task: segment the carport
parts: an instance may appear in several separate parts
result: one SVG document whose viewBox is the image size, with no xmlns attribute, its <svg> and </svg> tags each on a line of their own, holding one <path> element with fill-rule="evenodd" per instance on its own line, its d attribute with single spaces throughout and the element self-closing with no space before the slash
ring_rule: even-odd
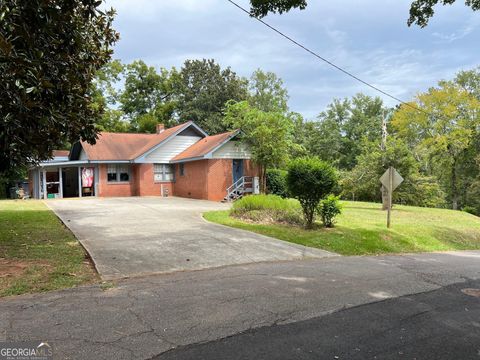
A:
<svg viewBox="0 0 480 360">
<path fill-rule="evenodd" d="M 36 168 L 31 170 L 32 180 L 32 193 L 33 197 L 38 199 L 82 197 L 91 196 L 96 196 L 98 189 L 98 167 L 86 161 L 68 161 L 45 164 L 41 164 Z"/>
</svg>

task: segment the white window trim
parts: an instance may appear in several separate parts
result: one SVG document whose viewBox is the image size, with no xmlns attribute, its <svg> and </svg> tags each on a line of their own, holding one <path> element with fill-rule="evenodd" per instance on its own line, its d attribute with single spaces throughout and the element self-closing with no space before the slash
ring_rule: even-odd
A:
<svg viewBox="0 0 480 360">
<path fill-rule="evenodd" d="M 131 169 L 129 164 L 107 164 L 107 184 L 126 184 L 130 183 L 131 179 Z M 128 181 L 120 180 L 120 174 L 119 167 L 124 167 L 126 166 L 127 167 L 128 179 Z M 117 180 L 109 180 L 108 177 L 109 171 L 109 167 L 115 167 L 116 170 Z"/>
<path fill-rule="evenodd" d="M 175 181 L 175 177 L 174 166 L 171 164 L 160 163 L 156 163 L 154 164 L 153 165 L 154 169 L 153 170 L 153 177 L 154 183 L 168 183 L 173 182 Z M 161 172 L 159 172 L 155 171 L 156 166 L 161 166 Z M 157 174 L 161 174 L 161 180 L 156 180 L 155 178 Z M 166 178 L 167 174 L 171 174 L 172 178 L 171 180 L 167 180 Z M 171 169 L 170 173 L 167 173 L 166 171 L 167 167 Z"/>
</svg>

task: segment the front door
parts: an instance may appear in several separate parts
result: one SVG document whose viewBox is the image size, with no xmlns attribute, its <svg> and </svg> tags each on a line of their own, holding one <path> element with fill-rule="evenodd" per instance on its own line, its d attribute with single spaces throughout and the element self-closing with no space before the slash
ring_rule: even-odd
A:
<svg viewBox="0 0 480 360">
<path fill-rule="evenodd" d="M 233 167 L 233 183 L 237 182 L 239 179 L 243 177 L 243 159 L 233 159 L 232 165 Z"/>
</svg>

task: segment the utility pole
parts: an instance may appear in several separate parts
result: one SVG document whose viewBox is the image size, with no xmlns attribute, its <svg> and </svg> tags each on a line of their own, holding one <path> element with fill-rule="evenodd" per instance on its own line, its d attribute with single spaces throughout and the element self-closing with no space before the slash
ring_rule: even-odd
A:
<svg viewBox="0 0 480 360">
<path fill-rule="evenodd" d="M 384 153 L 386 150 L 388 133 L 387 128 L 386 113 L 386 111 L 385 111 L 382 117 L 382 134 L 381 149 Z"/>
<path fill-rule="evenodd" d="M 381 123 L 382 131 L 381 146 L 381 150 L 383 153 L 383 164 L 381 165 L 385 166 L 386 158 L 387 141 L 388 133 L 387 129 L 386 110 L 384 110 L 382 116 L 382 125 Z M 387 200 L 388 195 L 386 187 L 383 185 L 381 186 L 382 200 L 382 206 L 383 210 L 387 210 L 389 208 L 388 199 Z"/>
</svg>

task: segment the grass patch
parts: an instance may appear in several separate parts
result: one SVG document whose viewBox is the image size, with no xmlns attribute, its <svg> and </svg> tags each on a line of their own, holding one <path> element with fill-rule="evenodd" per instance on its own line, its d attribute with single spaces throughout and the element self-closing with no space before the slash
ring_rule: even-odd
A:
<svg viewBox="0 0 480 360">
<path fill-rule="evenodd" d="M 86 253 L 74 236 L 61 222 L 52 211 L 48 209 L 43 202 L 32 200 L 1 200 L 0 205 L 0 296 L 18 295 L 25 293 L 39 292 L 71 287 L 98 281 L 99 277 L 86 255 Z"/>
<path fill-rule="evenodd" d="M 246 222 L 229 215 L 229 211 L 212 211 L 204 214 L 205 219 L 217 223 L 258 233 L 294 243 L 327 250 L 346 255 L 360 255 L 375 254 L 480 249 L 480 218 L 464 212 L 450 210 L 425 208 L 395 205 L 392 215 L 392 225 L 391 229 L 386 229 L 386 212 L 381 210 L 381 204 L 357 202 L 343 202 L 343 212 L 338 218 L 335 228 L 329 229 L 319 228 L 312 230 L 306 230 L 298 226 L 278 224 L 269 224 Z"/>
</svg>

